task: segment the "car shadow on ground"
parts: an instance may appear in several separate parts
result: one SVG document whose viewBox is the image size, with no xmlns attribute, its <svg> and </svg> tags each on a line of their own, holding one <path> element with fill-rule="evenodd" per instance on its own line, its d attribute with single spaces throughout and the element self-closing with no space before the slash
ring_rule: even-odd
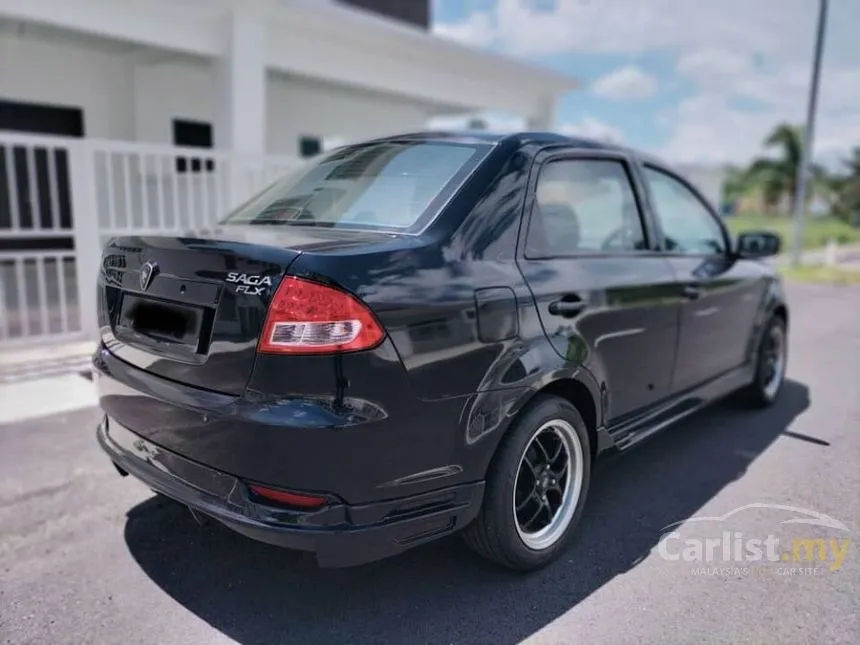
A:
<svg viewBox="0 0 860 645">
<path fill-rule="evenodd" d="M 313 643 L 375 642 L 380 643 L 515 643 L 534 633 L 648 556 L 668 524 L 688 518 L 726 486 L 744 475 L 747 468 L 810 405 L 808 388 L 788 380 L 777 404 L 766 410 L 750 412 L 724 404 L 708 408 L 598 469 L 576 541 L 560 560 L 542 571 L 525 575 L 511 573 L 479 560 L 456 537 L 419 548 L 401 556 L 352 569 L 319 570 L 311 557 L 253 542 L 217 525 L 197 526 L 185 508 L 157 497 L 148 500 L 129 511 L 124 535 L 131 554 L 149 577 L 177 602 L 237 642 L 247 645 L 280 642 Z M 811 449 L 828 449 L 810 437 L 810 444 Z"/>
</svg>

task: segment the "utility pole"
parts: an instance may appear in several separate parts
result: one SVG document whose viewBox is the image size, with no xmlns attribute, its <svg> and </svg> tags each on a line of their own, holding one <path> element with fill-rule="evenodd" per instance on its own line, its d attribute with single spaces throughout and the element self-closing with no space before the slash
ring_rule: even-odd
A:
<svg viewBox="0 0 860 645">
<path fill-rule="evenodd" d="M 824 45 L 829 0 L 819 0 L 819 8 L 817 34 L 807 108 L 806 123 L 804 130 L 801 158 L 797 173 L 794 204 L 794 235 L 791 262 L 793 266 L 799 266 L 802 261 L 804 216 L 808 182 L 814 142 L 814 133 L 820 77 L 821 62 Z"/>
</svg>

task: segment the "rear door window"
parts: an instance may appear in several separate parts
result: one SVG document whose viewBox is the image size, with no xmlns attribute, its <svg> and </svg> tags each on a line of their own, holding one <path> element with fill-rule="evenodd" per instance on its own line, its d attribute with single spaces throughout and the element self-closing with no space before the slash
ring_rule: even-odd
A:
<svg viewBox="0 0 860 645">
<path fill-rule="evenodd" d="M 414 232 L 429 223 L 490 150 L 490 144 L 463 144 L 446 142 L 388 141 L 342 148 L 313 161 L 287 176 L 239 208 L 223 221 L 227 224 L 302 225 L 307 226 L 346 227 Z"/>
<path fill-rule="evenodd" d="M 647 249 L 646 238 L 635 195 L 625 164 L 621 160 L 603 159 L 559 159 L 543 164 L 538 177 L 534 204 L 527 238 L 526 255 L 533 258 L 567 256 L 600 253 L 629 253 Z"/>
</svg>

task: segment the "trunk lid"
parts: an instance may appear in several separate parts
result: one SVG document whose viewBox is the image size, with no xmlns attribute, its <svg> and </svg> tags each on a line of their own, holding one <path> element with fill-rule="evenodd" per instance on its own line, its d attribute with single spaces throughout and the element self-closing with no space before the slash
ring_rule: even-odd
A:
<svg viewBox="0 0 860 645">
<path fill-rule="evenodd" d="M 138 368 L 184 384 L 233 395 L 241 394 L 250 378 L 256 357 L 257 344 L 274 291 L 295 260 L 304 252 L 338 253 L 357 251 L 392 242 L 395 237 L 387 233 L 305 229 L 301 227 L 226 226 L 206 238 L 124 237 L 113 240 L 104 248 L 99 286 L 99 319 L 102 341 L 111 353 Z"/>
</svg>

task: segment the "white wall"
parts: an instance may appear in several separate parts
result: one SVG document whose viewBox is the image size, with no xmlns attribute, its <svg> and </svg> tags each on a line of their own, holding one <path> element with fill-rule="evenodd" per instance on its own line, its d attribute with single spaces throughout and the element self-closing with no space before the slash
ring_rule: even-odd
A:
<svg viewBox="0 0 860 645">
<path fill-rule="evenodd" d="M 430 112 L 426 106 L 397 97 L 384 95 L 293 76 L 270 74 L 267 89 L 267 129 L 271 153 L 298 154 L 299 137 L 304 136 L 335 138 L 347 141 L 398 132 L 424 129 Z"/>
<path fill-rule="evenodd" d="M 85 134 L 90 137 L 172 144 L 172 119 L 177 118 L 216 122 L 216 77 L 211 63 L 186 56 L 107 45 L 81 37 L 55 40 L 35 35 L 19 36 L 8 28 L 0 31 L 0 98 L 79 107 L 84 110 Z M 273 154 L 296 155 L 299 151 L 299 138 L 303 135 L 347 140 L 409 130 L 424 129 L 431 108 L 418 102 L 299 77 L 269 73 L 267 85 L 267 151 Z"/>
<path fill-rule="evenodd" d="M 267 151 L 272 154 L 299 155 L 299 137 L 308 136 L 323 138 L 337 137 L 346 140 L 381 135 L 393 132 L 424 129 L 430 110 L 425 106 L 404 99 L 292 76 L 269 73 L 267 83 L 266 129 Z M 179 60 L 159 65 L 137 67 L 135 71 L 137 139 L 150 142 L 171 143 L 171 119 L 178 118 L 216 122 L 217 110 L 214 104 L 216 76 L 210 64 Z"/>
<path fill-rule="evenodd" d="M 75 42 L 49 42 L 25 35 L 20 35 L 12 29 L 5 28 L 0 31 L 0 97 L 5 99 L 53 104 L 84 109 L 85 134 L 92 137 L 122 139 L 132 139 L 134 133 L 131 66 L 127 57 L 104 48 L 84 46 Z"/>
<path fill-rule="evenodd" d="M 217 112 L 215 103 L 214 76 L 210 64 L 204 61 L 197 62 L 181 58 L 174 58 L 161 63 L 137 65 L 134 71 L 135 93 L 135 139 L 155 143 L 172 144 L 172 121 L 176 118 L 214 123 Z"/>
</svg>

